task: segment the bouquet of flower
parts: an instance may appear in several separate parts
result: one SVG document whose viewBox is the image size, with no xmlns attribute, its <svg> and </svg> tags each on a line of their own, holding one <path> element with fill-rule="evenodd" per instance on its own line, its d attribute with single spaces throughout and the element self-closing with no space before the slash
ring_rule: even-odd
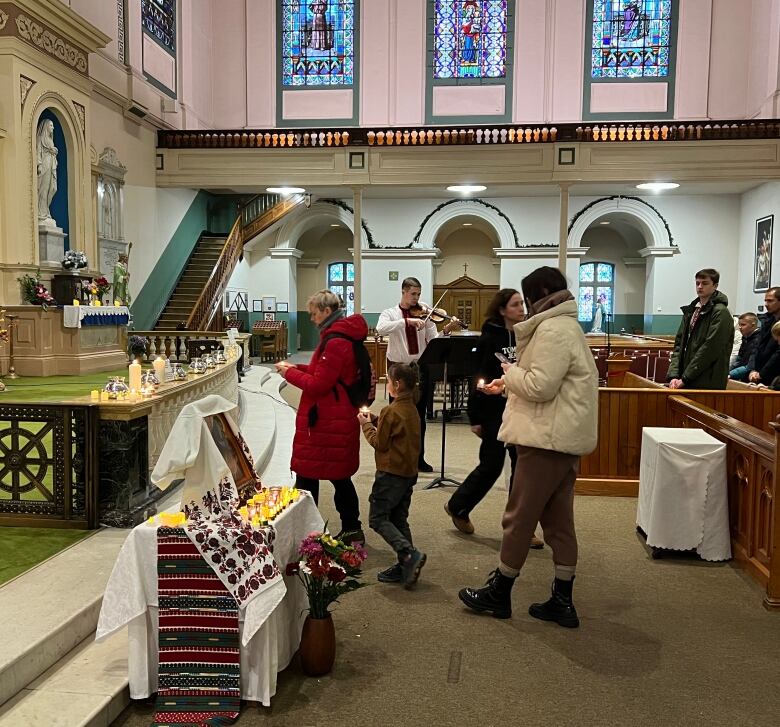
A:
<svg viewBox="0 0 780 727">
<path fill-rule="evenodd" d="M 103 275 L 91 281 L 88 288 L 90 294 L 98 296 L 99 299 L 108 292 L 112 286 Z"/>
<path fill-rule="evenodd" d="M 86 268 L 88 264 L 88 262 L 85 252 L 73 250 L 68 250 L 65 255 L 61 263 L 62 267 L 67 270 Z"/>
<path fill-rule="evenodd" d="M 56 302 L 47 289 L 40 281 L 40 270 L 38 270 L 35 276 L 29 275 L 24 275 L 17 279 L 21 286 L 22 298 L 27 304 L 40 305 L 45 310 L 51 305 L 56 305 Z"/>
<path fill-rule="evenodd" d="M 143 355 L 145 352 L 147 343 L 147 339 L 143 336 L 133 334 L 128 337 L 128 350 L 132 356 Z"/>
<path fill-rule="evenodd" d="M 326 618 L 330 604 L 337 601 L 342 594 L 355 590 L 365 585 L 358 580 L 361 575 L 360 567 L 367 556 L 365 549 L 359 544 L 348 546 L 341 541 L 335 539 L 327 532 L 311 532 L 301 543 L 298 550 L 301 560 L 288 564 L 286 571 L 287 576 L 297 575 L 305 587 L 309 602 L 309 610 L 312 618 Z"/>
</svg>

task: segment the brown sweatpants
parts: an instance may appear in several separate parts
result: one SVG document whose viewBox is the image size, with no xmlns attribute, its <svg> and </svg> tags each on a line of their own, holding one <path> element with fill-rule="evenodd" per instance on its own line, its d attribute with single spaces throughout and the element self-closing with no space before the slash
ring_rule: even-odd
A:
<svg viewBox="0 0 780 727">
<path fill-rule="evenodd" d="M 500 554 L 501 564 L 507 568 L 520 571 L 526 559 L 537 522 L 541 523 L 545 542 L 552 548 L 554 564 L 575 567 L 578 554 L 573 512 L 574 488 L 580 456 L 517 445 L 517 460 L 513 484 L 502 520 L 503 536 Z"/>
</svg>

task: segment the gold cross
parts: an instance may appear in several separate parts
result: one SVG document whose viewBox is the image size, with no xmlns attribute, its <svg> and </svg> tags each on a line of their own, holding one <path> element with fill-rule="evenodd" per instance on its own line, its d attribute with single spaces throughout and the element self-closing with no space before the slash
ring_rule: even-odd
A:
<svg viewBox="0 0 780 727">
<path fill-rule="evenodd" d="M 464 276 L 468 275 L 467 274 L 468 263 L 464 263 Z"/>
</svg>

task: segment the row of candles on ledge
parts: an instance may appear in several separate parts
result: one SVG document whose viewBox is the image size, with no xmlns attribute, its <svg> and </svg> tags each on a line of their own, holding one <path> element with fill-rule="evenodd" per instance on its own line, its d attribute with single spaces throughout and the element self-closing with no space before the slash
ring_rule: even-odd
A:
<svg viewBox="0 0 780 727">
<path fill-rule="evenodd" d="M 247 500 L 247 504 L 239 509 L 239 513 L 244 520 L 250 523 L 255 527 L 259 527 L 271 521 L 285 509 L 299 498 L 300 492 L 296 487 L 273 487 L 261 490 Z"/>
<path fill-rule="evenodd" d="M 98 307 L 102 306 L 102 302 L 99 299 L 89 300 L 88 305 L 94 307 Z M 114 307 L 119 307 L 123 305 L 121 301 L 116 298 L 113 303 Z M 81 301 L 78 299 L 73 299 L 72 305 L 77 307 L 81 305 Z"/>
</svg>

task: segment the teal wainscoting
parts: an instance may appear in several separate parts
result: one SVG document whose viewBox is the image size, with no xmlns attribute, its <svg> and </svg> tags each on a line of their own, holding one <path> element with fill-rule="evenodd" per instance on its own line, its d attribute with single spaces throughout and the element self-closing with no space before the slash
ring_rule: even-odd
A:
<svg viewBox="0 0 780 727">
<path fill-rule="evenodd" d="M 199 191 L 169 241 L 157 241 L 161 244 L 165 243 L 165 249 L 137 297 L 131 306 L 134 328 L 138 330 L 151 330 L 169 298 L 201 235 L 206 231 L 217 234 L 226 234 L 235 219 L 235 200 L 230 197 L 222 199 L 203 191 Z"/>
<path fill-rule="evenodd" d="M 308 311 L 297 311 L 298 320 L 297 333 L 301 335 L 300 351 L 313 351 L 319 343 L 319 331 L 316 326 L 312 323 L 309 317 Z M 380 313 L 363 313 L 369 328 L 374 328 L 378 321 Z M 295 340 L 291 337 L 290 341 L 293 341 L 292 348 Z"/>
<path fill-rule="evenodd" d="M 645 333 L 648 335 L 676 335 L 682 319 L 682 315 L 653 315 L 644 317 Z"/>
<path fill-rule="evenodd" d="M 286 323 L 288 328 L 288 351 L 290 354 L 295 353 L 296 349 L 297 327 L 297 315 L 295 312 L 291 313 L 285 312 L 276 312 L 275 319 Z M 261 312 L 249 312 L 249 324 L 247 330 L 251 332 L 253 326 L 256 321 L 260 321 L 264 319 L 264 314 Z"/>
</svg>

